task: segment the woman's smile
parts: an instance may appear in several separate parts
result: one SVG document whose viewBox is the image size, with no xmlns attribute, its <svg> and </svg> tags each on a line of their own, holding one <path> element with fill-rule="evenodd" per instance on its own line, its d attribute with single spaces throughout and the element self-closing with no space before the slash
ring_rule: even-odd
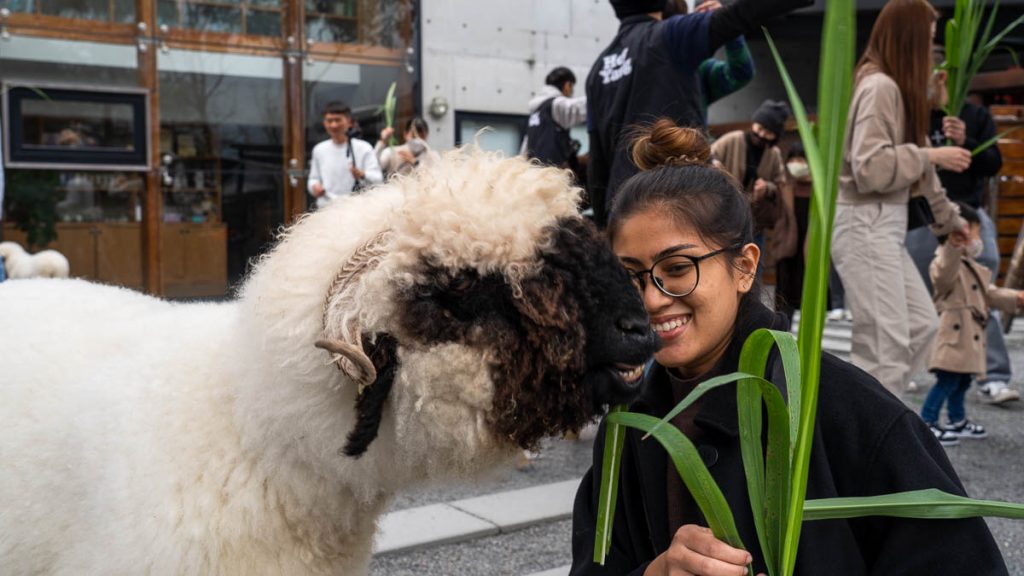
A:
<svg viewBox="0 0 1024 576">
<path fill-rule="evenodd" d="M 670 342 L 679 338 L 685 333 L 691 322 L 692 318 L 692 314 L 678 314 L 655 317 L 651 319 L 651 326 L 664 343 Z"/>
</svg>

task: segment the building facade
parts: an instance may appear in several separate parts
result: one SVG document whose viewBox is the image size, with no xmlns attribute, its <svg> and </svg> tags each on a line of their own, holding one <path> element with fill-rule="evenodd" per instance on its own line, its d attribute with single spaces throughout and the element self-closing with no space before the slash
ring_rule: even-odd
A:
<svg viewBox="0 0 1024 576">
<path fill-rule="evenodd" d="M 330 100 L 346 100 L 371 142 L 382 125 L 381 107 L 391 83 L 396 83 L 400 117 L 411 116 L 416 86 L 416 3 L 407 0 L 0 0 L 0 83 L 3 87 L 3 238 L 38 248 L 48 245 L 69 257 L 73 276 L 122 285 L 169 297 L 223 296 L 244 274 L 249 262 L 272 242 L 275 232 L 306 209 L 305 171 L 312 146 L 327 137 L 321 125 L 321 108 Z"/>
</svg>

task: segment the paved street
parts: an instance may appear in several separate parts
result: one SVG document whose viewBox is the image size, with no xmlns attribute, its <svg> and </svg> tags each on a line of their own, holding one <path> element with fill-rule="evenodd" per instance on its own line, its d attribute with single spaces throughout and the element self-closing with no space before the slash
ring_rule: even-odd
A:
<svg viewBox="0 0 1024 576">
<path fill-rule="evenodd" d="M 571 560 L 570 543 L 571 526 L 569 520 L 561 519 L 461 542 L 378 555 L 371 565 L 371 576 L 455 575 L 466 576 L 516 576 L 562 574 Z M 981 404 L 972 391 L 968 398 L 968 413 L 971 418 L 985 425 L 989 432 L 989 438 L 951 447 L 946 451 L 972 497 L 1024 502 L 1024 401 L 1002 407 Z M 519 472 L 511 464 L 488 479 L 472 483 L 431 488 L 400 496 L 395 503 L 393 510 L 406 510 L 431 504 L 577 479 L 587 470 L 591 455 L 591 441 L 550 441 L 529 471 Z M 989 525 L 1004 554 L 1011 575 L 1024 576 L 1024 521 L 989 519 Z M 1014 367 L 1014 387 L 1024 391 L 1024 321 L 1020 321 L 1008 340 Z M 843 355 L 849 346 L 848 325 L 833 324 L 828 327 L 827 346 Z M 925 390 L 904 398 L 916 410 L 923 401 Z M 930 375 L 921 375 L 921 381 L 931 385 Z"/>
</svg>

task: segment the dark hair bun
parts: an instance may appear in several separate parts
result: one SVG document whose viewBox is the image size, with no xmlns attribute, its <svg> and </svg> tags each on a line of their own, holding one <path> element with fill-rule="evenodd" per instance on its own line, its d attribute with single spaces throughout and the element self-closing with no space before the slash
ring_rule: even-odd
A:
<svg viewBox="0 0 1024 576">
<path fill-rule="evenodd" d="M 711 158 L 710 145 L 702 132 L 692 128 L 677 126 L 671 119 L 663 118 L 650 125 L 639 127 L 633 132 L 631 148 L 632 161 L 641 171 L 667 165 L 682 166 L 708 166 Z"/>
</svg>

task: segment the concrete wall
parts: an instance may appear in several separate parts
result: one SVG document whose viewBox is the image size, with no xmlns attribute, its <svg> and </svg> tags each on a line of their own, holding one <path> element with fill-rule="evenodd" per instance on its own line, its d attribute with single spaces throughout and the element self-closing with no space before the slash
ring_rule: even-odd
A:
<svg viewBox="0 0 1024 576">
<path fill-rule="evenodd" d="M 501 3 L 464 0 L 422 0 L 421 28 L 422 36 L 422 110 L 431 127 L 430 139 L 433 146 L 444 149 L 455 144 L 455 111 L 519 114 L 526 115 L 528 101 L 544 83 L 544 78 L 553 67 L 568 66 L 577 76 L 577 95 L 583 95 L 584 81 L 592 63 L 614 36 L 618 24 L 608 0 L 507 0 Z M 432 100 L 439 96 L 448 100 L 449 110 L 441 119 L 431 117 L 428 112 Z"/>
</svg>

